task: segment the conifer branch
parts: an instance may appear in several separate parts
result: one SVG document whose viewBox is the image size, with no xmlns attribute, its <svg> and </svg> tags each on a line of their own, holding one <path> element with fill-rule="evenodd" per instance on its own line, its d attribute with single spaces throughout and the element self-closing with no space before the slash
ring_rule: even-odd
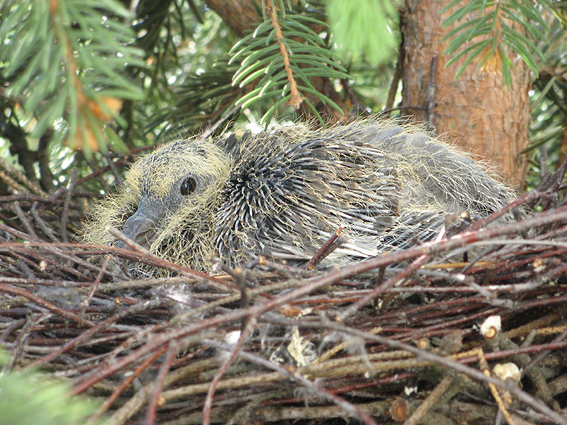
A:
<svg viewBox="0 0 567 425">
<path fill-rule="evenodd" d="M 297 109 L 303 101 L 303 99 L 298 90 L 291 66 L 288 53 L 287 48 L 284 42 L 284 38 L 283 33 L 273 6 L 271 0 L 266 0 L 266 10 L 271 19 L 272 24 L 276 31 L 276 37 L 282 57 L 284 66 L 290 86 L 291 99 L 287 102 Z"/>
</svg>

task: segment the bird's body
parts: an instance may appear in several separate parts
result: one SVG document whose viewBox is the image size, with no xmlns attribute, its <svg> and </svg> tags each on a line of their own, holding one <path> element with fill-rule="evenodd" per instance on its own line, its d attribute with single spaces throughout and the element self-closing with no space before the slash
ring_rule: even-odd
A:
<svg viewBox="0 0 567 425">
<path fill-rule="evenodd" d="M 338 249 L 329 260 L 338 264 L 375 255 L 388 250 L 404 248 L 417 240 L 429 240 L 439 232 L 447 214 L 467 212 L 472 216 L 484 216 L 501 208 L 514 198 L 513 192 L 492 177 L 467 156 L 415 127 L 368 120 L 315 131 L 296 126 L 240 138 L 230 137 L 221 141 L 186 140 L 167 144 L 135 163 L 126 175 L 126 185 L 119 193 L 96 208 L 86 236 L 90 242 L 110 244 L 117 242 L 104 229 L 108 224 L 122 229 L 125 234 L 164 258 L 199 269 L 207 269 L 212 257 L 218 257 L 231 266 L 261 254 L 293 260 L 308 260 L 342 224 L 349 241 Z"/>
</svg>

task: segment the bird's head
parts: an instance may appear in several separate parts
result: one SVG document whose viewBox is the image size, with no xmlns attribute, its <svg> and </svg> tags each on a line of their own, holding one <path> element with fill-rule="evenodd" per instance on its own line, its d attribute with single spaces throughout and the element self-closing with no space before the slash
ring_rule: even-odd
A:
<svg viewBox="0 0 567 425">
<path fill-rule="evenodd" d="M 93 213 L 96 217 L 95 227 L 110 225 L 121 229 L 126 236 L 158 255 L 173 261 L 191 257 L 192 250 L 197 250 L 192 254 L 204 261 L 211 253 L 210 238 L 213 216 L 219 202 L 221 189 L 229 176 L 232 160 L 224 151 L 209 141 L 187 140 L 167 144 L 136 162 L 125 175 L 125 184 L 119 193 Z M 100 243 L 109 242 L 100 239 L 87 235 L 87 239 Z"/>
</svg>

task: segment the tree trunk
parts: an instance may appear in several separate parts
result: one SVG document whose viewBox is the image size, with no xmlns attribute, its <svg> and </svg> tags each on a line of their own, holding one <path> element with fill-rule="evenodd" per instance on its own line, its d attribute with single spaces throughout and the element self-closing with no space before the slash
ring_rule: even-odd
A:
<svg viewBox="0 0 567 425">
<path fill-rule="evenodd" d="M 216 12 L 223 20 L 239 37 L 243 37 L 256 25 L 262 20 L 261 0 L 205 0 L 206 5 Z"/>
<path fill-rule="evenodd" d="M 473 61 L 457 80 L 453 78 L 466 58 L 462 58 L 448 68 L 444 67 L 451 57 L 443 56 L 443 52 L 448 46 L 448 41 L 440 40 L 457 25 L 462 25 L 464 20 L 446 28 L 442 28 L 442 22 L 451 12 L 441 15 L 441 10 L 447 3 L 437 0 L 407 0 L 401 17 L 404 48 L 402 65 L 403 93 L 402 109 L 418 119 L 431 122 L 439 134 L 456 143 L 475 156 L 492 162 L 497 171 L 506 182 L 517 189 L 523 188 L 528 161 L 521 153 L 528 145 L 530 76 L 528 67 L 515 53 L 511 53 L 513 63 L 512 82 L 507 91 L 503 85 L 501 74 L 481 72 Z M 475 17 L 471 14 L 464 18 L 469 20 Z"/>
</svg>

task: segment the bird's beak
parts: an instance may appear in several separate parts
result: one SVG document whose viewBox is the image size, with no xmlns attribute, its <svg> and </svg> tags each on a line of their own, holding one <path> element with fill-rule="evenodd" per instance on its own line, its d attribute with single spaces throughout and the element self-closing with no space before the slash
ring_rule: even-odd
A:
<svg viewBox="0 0 567 425">
<path fill-rule="evenodd" d="M 122 230 L 125 236 L 139 244 L 146 247 L 149 247 L 155 235 L 154 229 L 155 227 L 155 223 L 159 222 L 163 209 L 152 207 L 141 201 L 138 209 L 135 214 L 130 217 L 125 223 Z M 120 241 L 119 247 L 124 247 L 124 243 Z"/>
</svg>

